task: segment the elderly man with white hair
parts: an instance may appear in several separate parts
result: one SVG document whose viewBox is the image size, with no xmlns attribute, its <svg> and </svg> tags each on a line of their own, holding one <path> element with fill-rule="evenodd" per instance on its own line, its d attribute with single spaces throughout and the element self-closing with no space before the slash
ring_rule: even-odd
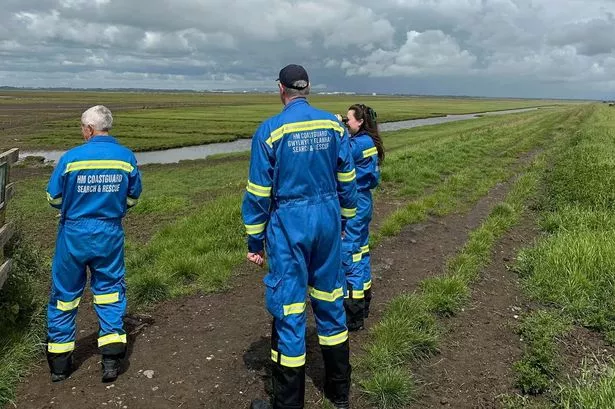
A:
<svg viewBox="0 0 615 409">
<path fill-rule="evenodd" d="M 51 206 L 61 210 L 60 219 L 52 268 L 52 285 L 48 309 L 48 332 L 47 355 L 53 382 L 61 381 L 69 377 L 72 371 L 72 355 L 75 348 L 76 334 L 76 314 L 86 283 L 86 267 L 91 271 L 91 288 L 94 306 L 99 320 L 98 346 L 102 355 L 103 383 L 117 379 L 126 350 L 127 337 L 123 327 L 123 319 L 126 309 L 123 217 L 128 209 L 136 204 L 141 192 L 141 181 L 136 159 L 132 151 L 121 145 L 109 133 L 113 123 L 111 111 L 100 104 L 84 111 L 81 118 L 81 130 L 85 143 L 66 152 L 60 159 L 50 178 L 47 189 L 47 198 Z"/>
</svg>

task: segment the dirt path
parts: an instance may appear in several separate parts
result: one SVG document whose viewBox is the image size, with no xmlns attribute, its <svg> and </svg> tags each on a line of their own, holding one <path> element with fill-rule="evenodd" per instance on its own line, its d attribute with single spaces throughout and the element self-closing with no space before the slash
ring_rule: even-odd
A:
<svg viewBox="0 0 615 409">
<path fill-rule="evenodd" d="M 512 371 L 512 364 L 521 357 L 521 342 L 513 329 L 517 319 L 527 307 L 518 282 L 518 276 L 507 267 L 512 264 L 520 248 L 530 245 L 538 233 L 535 221 L 527 215 L 518 225 L 497 242 L 492 253 L 492 262 L 483 272 L 481 280 L 473 285 L 472 298 L 469 306 L 461 313 L 447 321 L 448 331 L 441 342 L 439 354 L 420 364 L 415 371 L 417 378 L 423 383 L 419 400 L 412 408 L 499 408 L 498 396 L 504 393 L 513 392 L 514 378 Z"/>
<path fill-rule="evenodd" d="M 70 379 L 59 384 L 50 383 L 45 362 L 41 362 L 19 388 L 16 407 L 37 409 L 46 408 L 78 409 L 123 408 L 153 409 L 162 408 L 217 408 L 223 405 L 234 408 L 246 408 L 252 398 L 266 396 L 267 367 L 269 360 L 270 318 L 263 305 L 262 270 L 242 265 L 234 283 L 234 288 L 227 293 L 193 297 L 163 303 L 152 313 L 153 321 L 130 337 L 131 350 L 127 370 L 113 385 L 105 385 L 100 382 L 99 358 L 95 348 L 96 326 L 91 318 L 91 308 L 87 303 L 82 307 L 76 356 L 78 368 Z M 368 327 L 378 321 L 388 300 L 401 292 L 413 290 L 422 279 L 442 272 L 444 264 L 466 241 L 468 233 L 479 225 L 493 206 L 505 197 L 509 185 L 500 183 L 467 214 L 450 216 L 407 227 L 396 237 L 387 240 L 373 250 L 374 290 L 373 315 L 368 322 Z M 322 383 L 322 365 L 313 322 L 309 329 L 306 407 L 315 407 L 322 399 L 317 387 Z M 351 337 L 352 351 L 357 354 L 368 332 L 363 331 Z M 148 370 L 155 371 L 151 379 L 143 374 Z M 131 331 L 140 322 L 134 322 L 128 327 Z"/>
</svg>

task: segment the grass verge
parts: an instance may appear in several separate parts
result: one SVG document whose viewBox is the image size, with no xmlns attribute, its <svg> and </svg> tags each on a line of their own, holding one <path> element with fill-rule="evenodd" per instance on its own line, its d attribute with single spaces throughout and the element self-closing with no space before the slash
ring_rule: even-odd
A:
<svg viewBox="0 0 615 409">
<path fill-rule="evenodd" d="M 391 301 L 382 320 L 370 330 L 370 336 L 365 351 L 357 363 L 361 387 L 367 399 L 378 408 L 400 408 L 406 406 L 414 397 L 412 390 L 413 379 L 406 369 L 407 365 L 412 361 L 435 352 L 441 330 L 437 317 L 452 315 L 459 311 L 468 299 L 472 281 L 476 279 L 481 269 L 490 261 L 493 245 L 509 229 L 517 223 L 528 199 L 535 195 L 540 171 L 545 165 L 542 156 L 523 174 L 514 183 L 506 199 L 495 207 L 480 227 L 472 232 L 464 248 L 452 259 L 448 262 L 444 276 L 433 278 L 423 281 L 419 291 L 409 294 L 404 294 Z M 391 380 L 390 374 L 397 374 Z"/>
</svg>

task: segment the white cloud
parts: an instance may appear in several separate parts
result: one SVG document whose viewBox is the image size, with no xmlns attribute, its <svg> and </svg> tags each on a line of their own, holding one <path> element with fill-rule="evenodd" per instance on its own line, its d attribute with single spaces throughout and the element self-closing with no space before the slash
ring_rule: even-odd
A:
<svg viewBox="0 0 615 409">
<path fill-rule="evenodd" d="M 229 84 L 270 86 L 280 67 L 290 62 L 305 64 L 317 76 L 319 83 L 338 88 L 361 86 L 368 80 L 376 91 L 395 80 L 395 88 L 412 93 L 417 77 L 428 92 L 448 93 L 443 77 L 452 78 L 458 83 L 483 78 L 514 85 L 514 90 L 527 89 L 528 95 L 547 92 L 554 83 L 574 96 L 582 89 L 613 90 L 615 39 L 615 2 L 609 0 L 549 0 L 232 0 L 4 0 L 0 21 L 0 71 L 14 75 L 3 75 L 0 84 L 15 85 L 30 84 L 28 75 L 38 83 L 47 81 L 50 86 L 87 79 L 102 84 L 130 83 L 134 86 L 151 85 L 173 88 L 200 87 L 219 80 L 218 88 Z M 467 93 L 489 94 L 491 89 L 468 85 Z"/>
</svg>

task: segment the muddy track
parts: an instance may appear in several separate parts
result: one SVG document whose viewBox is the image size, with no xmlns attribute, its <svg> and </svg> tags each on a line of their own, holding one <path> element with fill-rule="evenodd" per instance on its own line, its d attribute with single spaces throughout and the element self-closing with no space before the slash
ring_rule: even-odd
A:
<svg viewBox="0 0 615 409">
<path fill-rule="evenodd" d="M 528 212 L 520 222 L 495 244 L 490 264 L 483 270 L 479 281 L 473 284 L 470 303 L 456 316 L 444 321 L 447 330 L 441 341 L 438 354 L 416 365 L 414 372 L 420 385 L 419 400 L 410 408 L 500 408 L 500 394 L 515 393 L 514 384 L 513 363 L 521 357 L 521 341 L 515 331 L 517 320 L 530 308 L 520 288 L 518 275 L 510 269 L 519 250 L 524 247 L 530 246 L 539 233 L 535 220 Z"/>
<path fill-rule="evenodd" d="M 45 361 L 41 362 L 21 384 L 18 392 L 17 407 L 37 409 L 46 408 L 81 409 L 92 408 L 217 408 L 222 405 L 235 408 L 247 407 L 252 398 L 266 396 L 270 345 L 270 317 L 263 306 L 262 270 L 244 264 L 238 270 L 231 290 L 225 293 L 197 296 L 162 303 L 151 314 L 152 319 L 132 320 L 128 323 L 130 349 L 126 372 L 112 385 L 100 383 L 100 366 L 95 344 L 97 326 L 88 303 L 84 303 L 80 313 L 76 358 L 78 368 L 70 379 L 60 384 L 50 383 Z M 423 223 L 406 227 L 398 236 L 385 240 L 372 251 L 374 276 L 373 316 L 368 320 L 368 327 L 379 321 L 388 300 L 401 293 L 414 290 L 422 279 L 441 273 L 445 263 L 466 241 L 469 232 L 479 226 L 494 205 L 505 197 L 510 184 L 498 184 L 469 213 L 431 219 Z M 322 382 L 322 364 L 313 321 L 308 330 L 308 351 L 306 407 L 316 407 L 322 399 L 319 389 Z M 367 330 L 351 336 L 352 354 L 358 354 L 367 336 Z M 355 407 L 364 407 L 354 392 Z M 151 379 L 143 374 L 148 370 L 154 371 Z"/>
</svg>

